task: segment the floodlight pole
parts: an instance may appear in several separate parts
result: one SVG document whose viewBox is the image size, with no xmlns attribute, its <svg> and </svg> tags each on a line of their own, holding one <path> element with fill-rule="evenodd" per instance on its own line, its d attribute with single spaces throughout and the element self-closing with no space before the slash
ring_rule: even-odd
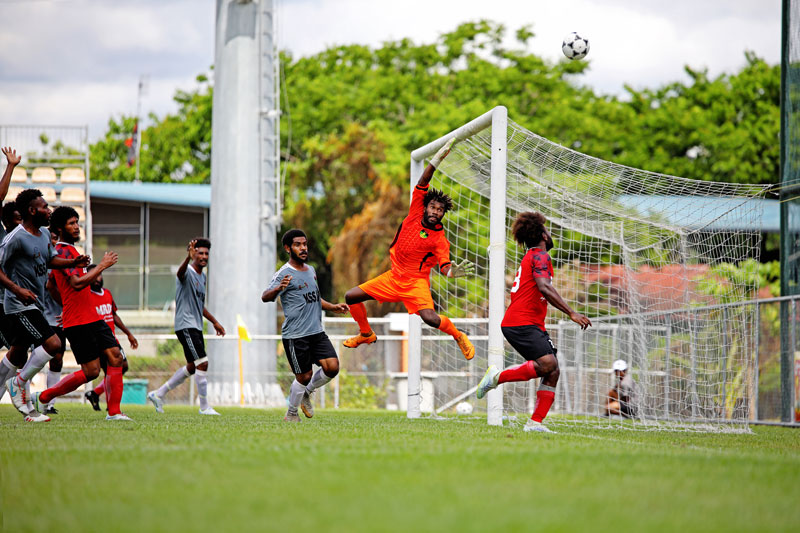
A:
<svg viewBox="0 0 800 533">
<path fill-rule="evenodd" d="M 276 232 L 280 224 L 279 197 L 278 127 L 279 113 L 275 76 L 274 23 L 273 0 L 216 0 L 216 30 L 212 132 L 210 231 L 212 244 L 209 272 L 208 307 L 228 332 L 224 340 L 208 343 L 210 357 L 209 380 L 229 390 L 239 389 L 239 368 L 236 346 L 236 315 L 241 314 L 255 336 L 276 334 L 276 308 L 274 304 L 264 305 L 259 298 L 275 269 L 277 253 Z M 246 402 L 248 386 L 251 392 L 267 386 L 270 391 L 274 383 L 276 345 L 274 341 L 255 339 L 243 347 L 242 361 Z M 227 403 L 239 403 L 239 395 L 228 394 Z"/>
</svg>

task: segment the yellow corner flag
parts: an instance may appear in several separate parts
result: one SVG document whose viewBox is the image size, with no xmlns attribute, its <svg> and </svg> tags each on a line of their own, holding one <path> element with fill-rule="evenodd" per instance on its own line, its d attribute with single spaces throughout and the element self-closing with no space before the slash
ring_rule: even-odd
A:
<svg viewBox="0 0 800 533">
<path fill-rule="evenodd" d="M 251 340 L 248 330 L 241 317 L 238 313 L 236 317 L 237 323 L 238 335 L 240 339 L 246 341 L 250 342 Z"/>
</svg>

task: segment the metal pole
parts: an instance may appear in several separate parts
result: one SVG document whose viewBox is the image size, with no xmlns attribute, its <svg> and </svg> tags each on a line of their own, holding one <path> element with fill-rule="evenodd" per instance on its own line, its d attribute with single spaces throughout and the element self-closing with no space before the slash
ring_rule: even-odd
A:
<svg viewBox="0 0 800 533">
<path fill-rule="evenodd" d="M 407 418 L 413 419 L 421 417 L 421 348 L 421 326 L 422 322 L 418 314 L 414 314 L 409 316 L 408 349 L 407 388 Z M 422 160 L 418 161 L 412 158 L 410 162 L 410 195 L 412 194 L 418 180 L 424 169 Z"/>
<path fill-rule="evenodd" d="M 664 401 L 665 415 L 665 419 L 669 419 L 670 415 L 670 389 L 671 345 L 671 331 L 672 327 L 671 322 L 671 314 L 667 314 L 666 319 L 665 355 Z"/>
<path fill-rule="evenodd" d="M 696 329 L 697 323 L 697 315 L 693 311 L 690 315 L 690 386 L 691 406 L 691 411 L 692 419 L 696 419 L 698 416 L 698 404 L 699 400 L 697 392 L 697 384 L 696 361 L 697 355 L 696 351 L 697 339 L 697 333 Z"/>
<path fill-rule="evenodd" d="M 504 361 L 503 339 L 500 326 L 504 311 L 505 298 L 506 222 L 506 178 L 507 156 L 507 135 L 508 121 L 506 108 L 501 106 L 494 109 L 492 116 L 491 147 L 490 237 L 489 252 L 489 307 L 488 340 L 488 364 L 502 369 Z M 494 389 L 487 394 L 487 421 L 489 425 L 502 425 L 503 397 L 501 389 Z"/>
<path fill-rule="evenodd" d="M 760 314 L 760 303 L 756 300 L 755 305 L 756 324 L 755 331 L 754 362 L 754 383 L 753 408 L 750 416 L 751 420 L 759 420 L 759 377 L 760 371 L 759 367 L 760 361 L 759 353 L 760 349 L 760 331 L 761 327 Z"/>
<path fill-rule="evenodd" d="M 727 380 L 728 350 L 728 344 L 729 340 L 728 335 L 728 315 L 727 308 L 723 308 L 722 313 L 722 383 L 722 409 L 721 418 L 724 419 L 730 418 L 727 415 L 727 392 L 726 388 Z"/>
</svg>

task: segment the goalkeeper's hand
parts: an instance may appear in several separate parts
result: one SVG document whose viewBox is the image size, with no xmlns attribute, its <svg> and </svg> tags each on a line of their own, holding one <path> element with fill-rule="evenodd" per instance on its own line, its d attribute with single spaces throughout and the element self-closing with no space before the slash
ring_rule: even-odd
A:
<svg viewBox="0 0 800 533">
<path fill-rule="evenodd" d="M 450 268 L 447 273 L 447 277 L 457 278 L 472 275 L 475 273 L 475 267 L 473 263 L 467 260 L 460 263 L 454 262 L 451 263 Z"/>
<path fill-rule="evenodd" d="M 430 165 L 434 167 L 434 168 L 438 168 L 439 165 L 445 158 L 449 153 L 456 142 L 457 142 L 455 137 L 453 137 L 439 149 L 430 162 Z"/>
</svg>

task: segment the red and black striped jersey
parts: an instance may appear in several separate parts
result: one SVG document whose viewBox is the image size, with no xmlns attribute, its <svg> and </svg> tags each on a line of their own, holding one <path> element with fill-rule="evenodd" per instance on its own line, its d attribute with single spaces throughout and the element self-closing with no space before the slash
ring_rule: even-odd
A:
<svg viewBox="0 0 800 533">
<path fill-rule="evenodd" d="M 535 325 L 544 331 L 548 306 L 547 301 L 539 290 L 535 279 L 540 277 L 552 279 L 554 273 L 550 256 L 547 252 L 539 248 L 532 248 L 527 251 L 517 272 L 510 294 L 511 302 L 505 313 L 501 326 L 506 327 L 512 326 Z"/>
</svg>

